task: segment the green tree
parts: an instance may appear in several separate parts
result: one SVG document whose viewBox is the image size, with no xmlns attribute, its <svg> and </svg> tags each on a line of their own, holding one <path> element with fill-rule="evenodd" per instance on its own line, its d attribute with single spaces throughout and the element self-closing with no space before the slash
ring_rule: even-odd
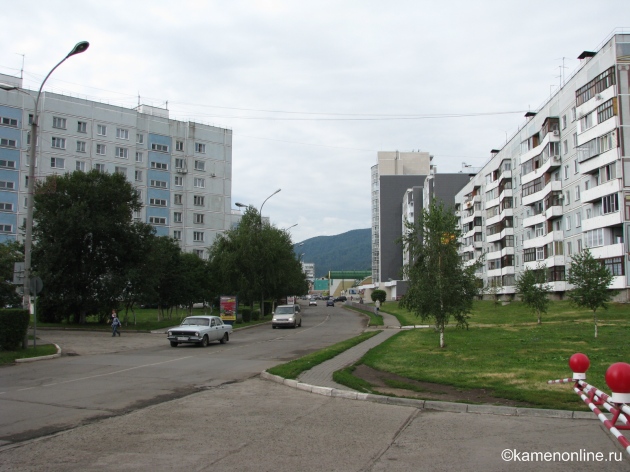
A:
<svg viewBox="0 0 630 472">
<path fill-rule="evenodd" d="M 550 302 L 548 295 L 550 288 L 546 283 L 545 270 L 544 266 L 540 266 L 536 269 L 526 268 L 519 277 L 516 282 L 516 290 L 521 296 L 523 303 L 530 308 L 537 317 L 537 324 L 542 324 L 542 314 L 546 314 Z"/>
<path fill-rule="evenodd" d="M 8 240 L 0 244 L 0 307 L 13 306 L 19 305 L 21 301 L 20 297 L 16 291 L 16 287 L 13 283 L 14 264 L 24 260 L 24 254 L 23 245 L 15 241 Z"/>
<path fill-rule="evenodd" d="M 136 189 L 119 173 L 110 174 L 93 171 L 88 173 L 79 172 L 48 176 L 45 181 L 37 183 L 35 192 L 33 268 L 44 282 L 45 307 L 65 316 L 71 314 L 75 322 L 84 323 L 88 314 L 100 314 L 101 319 L 105 319 L 112 308 L 116 307 L 127 284 L 126 275 L 130 268 L 138 264 L 143 258 L 145 241 L 152 235 L 152 227 L 143 223 L 133 222 L 132 213 L 142 207 Z"/>
<path fill-rule="evenodd" d="M 424 320 L 433 319 L 440 338 L 440 348 L 445 347 L 444 338 L 444 330 L 450 319 L 454 317 L 457 327 L 468 327 L 467 319 L 472 307 L 473 300 L 479 293 L 478 282 L 475 274 L 478 264 L 465 266 L 458 254 L 458 238 L 460 234 L 457 219 L 452 210 L 444 207 L 443 203 L 433 200 L 429 209 L 423 210 L 421 223 L 417 227 L 413 227 L 403 240 L 404 247 L 410 251 L 410 263 L 402 269 L 409 282 L 409 289 L 399 304 Z"/>
<path fill-rule="evenodd" d="M 573 256 L 568 276 L 567 281 L 575 287 L 566 293 L 569 298 L 576 306 L 590 309 L 593 313 L 594 325 L 594 337 L 598 338 L 597 309 L 600 308 L 607 309 L 607 302 L 611 300 L 615 293 L 608 288 L 613 280 L 613 275 L 601 262 L 593 258 L 589 250 L 587 249 Z"/>
<path fill-rule="evenodd" d="M 385 303 L 387 294 L 384 290 L 377 290 L 379 289 L 372 291 L 371 296 L 372 301 L 375 302 L 378 300 L 381 304 Z"/>
</svg>

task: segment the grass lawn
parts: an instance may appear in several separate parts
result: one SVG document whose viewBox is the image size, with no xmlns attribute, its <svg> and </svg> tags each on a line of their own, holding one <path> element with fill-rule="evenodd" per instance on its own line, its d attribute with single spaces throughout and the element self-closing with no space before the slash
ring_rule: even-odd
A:
<svg viewBox="0 0 630 472">
<path fill-rule="evenodd" d="M 52 344 L 46 344 L 44 345 L 38 345 L 35 349 L 31 346 L 26 349 L 21 349 L 17 351 L 0 351 L 0 365 L 9 364 L 13 363 L 17 359 L 45 356 L 56 354 L 56 347 Z"/>
<path fill-rule="evenodd" d="M 188 311 L 183 309 L 173 310 L 170 319 L 164 319 L 158 322 L 158 308 L 146 309 L 135 309 L 135 324 L 133 315 L 130 310 L 126 318 L 124 310 L 118 312 L 119 317 L 123 325 L 122 330 L 131 330 L 148 331 L 162 329 L 179 325 L 184 318 L 189 315 Z M 78 329 L 94 329 L 111 330 L 110 322 L 104 324 L 96 322 L 96 317 L 88 317 L 86 324 L 58 323 L 43 323 L 38 320 L 37 325 L 39 327 L 69 328 Z M 218 309 L 211 313 L 210 308 L 194 308 L 192 315 L 219 315 Z M 235 329 L 240 327 L 249 326 L 266 322 L 271 320 L 270 314 L 263 319 L 256 321 L 252 321 L 245 323 L 234 324 Z"/>
<path fill-rule="evenodd" d="M 363 314 L 367 315 L 369 317 L 369 321 L 368 326 L 383 326 L 384 322 L 382 316 L 375 315 L 373 311 L 364 310 L 350 306 L 343 305 L 343 308 L 349 310 L 357 312 Z"/>
<path fill-rule="evenodd" d="M 525 306 L 518 302 L 503 306 L 485 302 L 476 302 L 468 331 L 449 327 L 445 332 L 446 349 L 440 349 L 438 334 L 432 329 L 420 329 L 404 331 L 371 350 L 360 362 L 373 368 L 416 380 L 449 385 L 464 389 L 485 388 L 502 398 L 525 402 L 544 408 L 589 410 L 568 385 L 547 385 L 546 380 L 571 377 L 568 360 L 573 353 L 581 352 L 587 355 L 592 362 L 587 374 L 587 381 L 604 391 L 611 393 L 604 380 L 605 371 L 614 362 L 630 362 L 630 305 L 611 304 L 608 310 L 598 310 L 599 326 L 599 337 L 595 340 L 592 312 L 573 308 L 567 301 L 551 302 L 548 314 L 542 318 L 542 325 L 537 326 L 535 317 Z M 420 322 L 416 317 L 399 309 L 395 303 L 386 303 L 382 310 L 397 316 L 402 324 L 412 324 Z"/>
</svg>

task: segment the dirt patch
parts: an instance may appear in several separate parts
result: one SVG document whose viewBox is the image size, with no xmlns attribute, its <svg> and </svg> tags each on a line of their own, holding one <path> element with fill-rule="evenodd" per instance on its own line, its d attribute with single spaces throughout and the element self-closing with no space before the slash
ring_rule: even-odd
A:
<svg viewBox="0 0 630 472">
<path fill-rule="evenodd" d="M 358 365 L 353 372 L 353 375 L 369 383 L 375 392 L 384 395 L 391 395 L 402 397 L 453 402 L 474 403 L 519 407 L 530 407 L 536 406 L 525 402 L 519 402 L 505 399 L 494 396 L 488 391 L 484 389 L 461 389 L 451 386 L 413 380 L 391 373 L 380 371 L 364 365 Z M 386 382 L 397 382 L 413 386 L 416 390 L 392 387 Z"/>
</svg>

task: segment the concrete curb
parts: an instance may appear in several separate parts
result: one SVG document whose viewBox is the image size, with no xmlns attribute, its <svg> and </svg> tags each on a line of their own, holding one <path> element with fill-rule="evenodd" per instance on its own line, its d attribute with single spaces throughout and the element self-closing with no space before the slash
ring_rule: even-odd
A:
<svg viewBox="0 0 630 472">
<path fill-rule="evenodd" d="M 507 416 L 536 417 L 584 420 L 599 420 L 593 413 L 563 410 L 552 410 L 532 408 L 509 407 L 480 404 L 471 404 L 404 398 L 362 393 L 358 392 L 311 385 L 285 378 L 264 371 L 259 375 L 263 379 L 315 394 L 353 400 L 367 401 L 384 404 L 412 407 L 425 410 L 477 414 L 487 414 Z"/>
<path fill-rule="evenodd" d="M 55 346 L 57 350 L 56 354 L 45 356 L 34 357 L 30 358 L 26 358 L 16 359 L 15 362 L 18 363 L 25 363 L 43 360 L 45 360 L 57 358 L 61 356 L 61 349 L 58 345 L 53 343 Z"/>
</svg>

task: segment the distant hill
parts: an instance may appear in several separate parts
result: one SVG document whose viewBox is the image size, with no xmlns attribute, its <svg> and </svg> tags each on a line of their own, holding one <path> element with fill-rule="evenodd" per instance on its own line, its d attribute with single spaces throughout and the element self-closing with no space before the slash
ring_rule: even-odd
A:
<svg viewBox="0 0 630 472">
<path fill-rule="evenodd" d="M 297 254 L 305 253 L 303 261 L 315 264 L 315 278 L 326 276 L 329 271 L 342 270 L 371 270 L 371 228 L 350 231 L 342 234 L 331 236 L 320 236 L 308 239 L 295 245 L 294 249 Z M 300 243 L 304 245 L 298 247 Z"/>
</svg>

